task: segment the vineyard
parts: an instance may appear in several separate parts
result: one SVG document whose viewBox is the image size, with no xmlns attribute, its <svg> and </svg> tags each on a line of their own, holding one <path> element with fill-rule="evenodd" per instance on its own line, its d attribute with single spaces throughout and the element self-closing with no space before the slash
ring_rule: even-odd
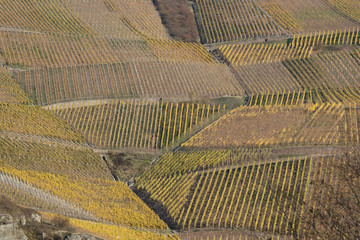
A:
<svg viewBox="0 0 360 240">
<path fill-rule="evenodd" d="M 130 189 L 126 187 L 124 183 L 106 180 L 96 179 L 89 181 L 77 179 L 73 180 L 67 177 L 61 175 L 57 176 L 51 174 L 32 171 L 20 171 L 13 168 L 2 167 L 1 172 L 13 176 L 26 183 L 42 189 L 54 195 L 72 203 L 82 208 L 86 211 L 93 213 L 98 219 L 102 219 L 106 221 L 122 225 L 143 228 L 154 228 L 167 229 L 166 224 L 160 220 L 158 216 L 149 209 Z M 149 222 L 142 222 L 142 218 L 148 218 Z M 134 205 L 135 210 L 128 207 Z M 116 200 L 112 197 L 116 195 Z M 123 216 L 127 216 L 125 219 Z"/>
<path fill-rule="evenodd" d="M 72 10 L 72 13 L 76 16 L 94 31 L 96 35 L 104 36 L 110 38 L 117 38 L 133 40 L 134 39 L 152 38 L 163 39 L 170 39 L 164 26 L 162 25 L 160 17 L 154 6 L 150 0 L 121 1 L 107 0 L 96 0 L 92 1 L 82 0 L 76 0 L 67 3 Z"/>
<path fill-rule="evenodd" d="M 18 204 L 39 210 L 63 215 L 74 218 L 74 221 L 86 231 L 91 231 L 98 236 L 96 229 L 102 229 L 101 236 L 112 238 L 116 234 L 124 233 L 130 236 L 137 236 L 139 240 L 143 236 L 148 236 L 152 239 L 172 239 L 173 235 L 166 236 L 159 233 L 151 233 L 155 229 L 163 229 L 164 233 L 169 231 L 166 224 L 152 211 L 122 182 L 115 182 L 105 161 L 85 144 L 85 140 L 65 122 L 48 111 L 37 106 L 30 105 L 31 101 L 14 80 L 9 73 L 1 70 L 0 87 L 2 94 L 0 100 L 0 180 L 1 194 Z M 127 227 L 152 230 L 131 230 Z M 82 220 L 92 221 L 91 223 Z"/>
<path fill-rule="evenodd" d="M 307 57 L 311 54 L 312 50 L 311 44 L 301 44 L 297 45 L 274 44 L 249 44 L 247 45 L 232 45 L 221 47 L 220 50 L 227 58 L 230 63 L 236 65 L 244 65 L 265 63 L 280 62 L 286 59 L 303 58 Z"/>
<path fill-rule="evenodd" d="M 259 0 L 255 1 L 233 0 L 222 1 L 216 0 L 198 0 L 196 3 L 196 19 L 198 24 L 202 42 L 209 44 L 219 42 L 225 42 L 242 41 L 254 39 L 265 39 L 271 37 L 291 36 L 295 34 L 308 34 L 318 32 L 358 27 L 359 23 L 359 7 L 356 1 L 349 0 L 339 1 L 330 0 L 322 1 L 317 1 L 305 0 L 299 1 L 293 0 L 289 1 L 273 0 Z"/>
<path fill-rule="evenodd" d="M 359 123 L 357 115 L 358 110 L 357 105 L 328 104 L 302 106 L 246 107 L 237 108 L 214 123 L 209 125 L 182 145 L 185 148 L 222 148 L 245 147 L 304 145 L 348 145 L 346 144 L 358 145 Z"/>
<path fill-rule="evenodd" d="M 66 123 L 65 121 L 53 115 L 39 107 L 27 105 L 21 105 L 10 103 L 0 103 L 0 131 L 10 132 L 25 133 L 36 135 L 42 135 L 48 137 L 60 138 L 63 139 L 76 142 L 83 142 L 83 141 L 80 135 L 72 130 Z"/>
<path fill-rule="evenodd" d="M 181 160 L 185 154 L 188 159 L 199 164 L 205 161 L 211 161 L 215 158 L 227 159 L 232 165 L 222 166 L 210 163 L 209 168 L 195 169 L 191 167 L 177 168 L 172 171 L 154 175 L 146 174 L 139 179 L 138 188 L 142 191 L 148 192 L 151 198 L 161 202 L 164 206 L 169 217 L 180 228 L 186 229 L 227 227 L 261 231 L 271 234 L 278 234 L 303 236 L 307 232 L 302 228 L 300 220 L 306 210 L 303 202 L 305 198 L 322 194 L 315 191 L 311 184 L 312 179 L 327 179 L 333 181 L 334 170 L 326 167 L 337 161 L 343 161 L 343 157 L 323 157 L 317 158 L 307 157 L 280 159 L 268 159 L 269 155 L 258 155 L 251 152 L 242 153 L 234 151 L 230 153 L 219 150 L 200 155 L 186 152 L 173 154 L 172 158 L 164 158 L 162 162 L 167 161 L 170 165 L 174 158 Z M 251 156 L 251 162 L 247 161 L 245 156 Z M 208 236 L 217 235 L 210 232 Z M 229 231 L 226 235 L 232 235 Z"/>
<path fill-rule="evenodd" d="M 238 0 L 234 1 L 230 0 L 224 1 L 198 0 L 196 3 L 198 14 L 198 18 L 200 29 L 200 34 L 204 43 L 209 43 L 242 40 L 258 37 L 263 37 L 280 35 L 286 33 L 254 2 L 250 1 Z"/>
<path fill-rule="evenodd" d="M 0 4 L 1 12 L 0 25 L 9 31 L 14 29 L 26 32 L 54 32 L 58 33 L 85 36 L 105 36 L 111 38 L 115 37 L 125 39 L 141 39 L 145 36 L 154 38 L 169 39 L 158 15 L 151 1 L 131 1 L 133 2 L 107 0 L 103 1 L 99 0 L 89 1 L 84 0 L 68 1 L 52 0 L 54 1 L 34 0 L 29 1 L 19 0 L 10 2 L 4 1 Z"/>
<path fill-rule="evenodd" d="M 43 106 L 56 103 L 72 101 L 96 99 L 112 99 L 137 97 L 148 98 L 173 98 L 188 99 L 192 95 L 197 98 L 208 97 L 219 97 L 226 94 L 236 96 L 245 94 L 242 88 L 230 72 L 224 65 L 214 64 L 209 65 L 202 63 L 197 64 L 183 63 L 168 63 L 162 62 L 151 61 L 139 63 L 126 63 L 106 64 L 88 65 L 53 68 L 44 68 L 35 70 L 23 71 L 16 71 L 15 74 L 16 79 L 26 91 L 35 103 Z M 217 76 L 221 73 L 223 78 Z"/>
<path fill-rule="evenodd" d="M 299 220 L 304 212 L 300 204 L 309 192 L 309 184 L 315 162 L 321 161 L 312 158 L 270 159 L 266 155 L 255 152 L 232 152 L 214 151 L 203 155 L 188 153 L 178 153 L 172 157 L 181 160 L 184 154 L 195 163 L 201 164 L 204 160 L 209 161 L 208 165 L 210 169 L 197 170 L 191 167 L 185 169 L 181 168 L 172 169 L 176 172 L 163 173 L 160 171 L 155 175 L 146 174 L 139 179 L 138 187 L 143 191 L 149 192 L 151 198 L 161 202 L 165 207 L 173 222 L 181 228 L 189 229 L 194 228 L 225 227 L 259 230 L 274 233 L 292 234 L 301 230 Z M 211 162 L 214 158 L 228 160 L 227 164 L 232 163 L 233 165 L 222 166 Z M 161 161 L 171 165 L 172 158 L 165 158 Z"/>
<path fill-rule="evenodd" d="M 43 231 L 31 218 L 13 224 L 30 239 L 36 233 L 50 240 L 63 239 L 56 236 L 57 222 L 64 222 L 60 232 L 79 233 L 95 238 L 118 240 L 169 239 L 359 239 L 360 153 L 360 5 L 358 0 L 212 0 L 181 1 L 116 0 L 2 0 L 0 6 L 0 214 L 9 212 L 6 202 L 38 213 L 47 229 Z M 4 231 L 0 223 L 0 239 Z"/>
<path fill-rule="evenodd" d="M 352 29 L 339 32 L 323 33 L 315 33 L 314 35 L 300 36 L 288 40 L 287 44 L 258 44 L 236 45 L 224 45 L 219 48 L 219 51 L 229 64 L 240 80 L 242 86 L 247 94 L 251 95 L 251 99 L 248 105 L 268 105 L 279 104 L 279 102 L 274 100 L 281 96 L 285 98 L 280 104 L 298 104 L 300 98 L 300 103 L 318 103 L 320 104 L 328 102 L 343 103 L 349 102 L 356 103 L 359 101 L 359 92 L 358 88 L 359 78 L 359 72 L 357 67 L 359 62 L 358 48 L 355 46 L 359 44 L 359 30 Z M 337 51 L 330 51 L 333 47 Z"/>
<path fill-rule="evenodd" d="M 51 107 L 51 111 L 56 115 L 64 119 L 78 132 L 85 136 L 86 141 L 99 148 L 132 148 L 161 149 L 178 145 L 181 140 L 193 133 L 205 124 L 220 116 L 224 112 L 225 106 L 205 104 L 199 104 L 159 102 L 154 102 L 138 100 L 122 101 L 116 101 L 112 101 L 95 103 L 94 105 L 86 104 L 63 108 Z"/>
<path fill-rule="evenodd" d="M 103 161 L 90 149 L 84 146 L 74 144 L 70 142 L 63 142 L 53 139 L 46 139 L 38 137 L 37 139 L 30 135 L 6 134 L 2 132 L 0 139 L 1 148 L 0 151 L 0 159 L 2 164 L 7 164 L 19 170 L 28 170 L 46 172 L 56 174 L 66 175 L 73 178 L 80 178 L 84 179 L 91 178 L 98 178 L 112 180 L 109 170 Z"/>
<path fill-rule="evenodd" d="M 67 216 L 74 217 L 81 219 L 88 219 L 93 221 L 97 219 L 91 214 L 83 209 L 74 205 L 66 200 L 62 199 L 47 191 L 39 188 L 14 176 L 1 172 L 0 175 L 0 185 L 2 188 L 2 192 L 3 196 L 7 196 L 11 198 L 18 204 L 24 206 L 30 206 L 36 209 L 41 209 L 45 211 L 49 211 L 53 212 Z"/>
<path fill-rule="evenodd" d="M 162 61 L 197 62 L 214 63 L 211 57 L 201 45 L 194 43 L 184 43 L 168 40 L 154 40 L 150 39 L 146 40 L 129 41 L 120 39 L 110 39 L 96 36 L 82 37 L 84 36 L 64 35 L 57 33 L 47 33 L 41 34 L 35 33 L 1 32 L 0 37 L 0 46 L 2 50 L 1 54 L 2 60 L 11 66 L 23 68 L 30 67 L 54 67 L 93 64 L 118 63 L 132 61 L 142 61 L 157 60 Z M 157 51 L 161 45 L 164 47 L 161 51 Z"/>
<path fill-rule="evenodd" d="M 179 151 L 174 153 L 170 152 L 163 155 L 152 168 L 146 170 L 138 179 L 137 183 L 141 185 L 145 184 L 151 186 L 151 183 L 147 182 L 144 180 L 149 178 L 160 179 L 165 176 L 176 175 L 176 173 L 187 173 L 197 171 L 210 169 L 216 167 L 234 166 L 240 163 L 244 163 L 250 162 L 254 159 L 270 157 L 270 149 L 242 149 L 232 150 L 228 149 L 226 150 L 219 150 L 185 151 L 187 152 Z"/>
<path fill-rule="evenodd" d="M 17 103 L 30 104 L 31 102 L 23 90 L 19 85 L 15 83 L 7 73 L 0 68 L 0 102 L 5 103 Z"/>
<path fill-rule="evenodd" d="M 245 90 L 252 95 L 270 95 L 292 93 L 306 90 L 315 92 L 319 102 L 358 102 L 359 96 L 359 71 L 356 67 L 360 58 L 354 54 L 354 50 L 342 50 L 335 53 L 331 52 L 325 52 L 302 58 L 292 58 L 286 59 L 280 62 L 276 62 L 261 64 L 257 63 L 246 65 L 234 64 L 233 68 L 242 79 Z"/>
<path fill-rule="evenodd" d="M 338 29 L 342 29 L 358 27 L 359 22 L 353 18 L 356 15 L 358 6 L 356 2 L 351 0 L 337 1 L 332 0 L 318 1 L 304 0 L 300 1 L 292 0 L 287 1 L 271 0 L 258 0 L 259 5 L 282 27 L 287 30 L 289 34 L 296 34 L 300 33 L 303 34 L 324 31 L 330 31 Z M 347 8 L 347 11 L 341 10 L 339 6 Z"/>
<path fill-rule="evenodd" d="M 71 226 L 83 229 L 88 232 L 95 234 L 107 239 L 116 239 L 121 236 L 122 238 L 127 239 L 142 240 L 140 239 L 159 240 L 165 240 L 167 239 L 172 240 L 176 240 L 180 239 L 175 235 L 169 234 L 167 236 L 149 231 L 143 230 L 139 230 L 128 228 L 121 227 L 108 224 L 82 220 L 71 218 L 70 219 Z M 44 212 L 43 216 L 48 219 L 52 219 L 61 215 Z"/>
</svg>

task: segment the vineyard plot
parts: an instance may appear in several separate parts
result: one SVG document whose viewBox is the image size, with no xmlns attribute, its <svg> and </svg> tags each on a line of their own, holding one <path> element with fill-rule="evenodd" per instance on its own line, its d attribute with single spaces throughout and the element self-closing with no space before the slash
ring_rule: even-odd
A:
<svg viewBox="0 0 360 240">
<path fill-rule="evenodd" d="M 253 1 L 241 0 L 227 0 L 223 1 L 217 0 L 196 0 L 196 6 L 198 26 L 200 27 L 200 35 L 203 43 L 225 42 L 228 41 L 244 40 L 252 38 L 275 36 L 286 33 Z"/>
<path fill-rule="evenodd" d="M 85 36 L 64 35 L 57 33 L 44 33 L 0 32 L 0 49 L 1 47 L 0 58 L 4 64 L 18 68 L 37 67 L 56 67 L 97 64 L 129 62 L 158 60 L 168 62 L 179 62 L 192 63 L 196 62 L 203 63 L 215 63 L 211 56 L 204 47 L 197 43 L 186 43 L 167 40 L 156 40 L 152 39 L 128 41 L 129 40 L 106 38 L 99 36 Z"/>
<path fill-rule="evenodd" d="M 0 102 L 5 103 L 27 104 L 28 104 L 32 103 L 22 88 L 13 80 L 9 74 L 0 68 Z"/>
<path fill-rule="evenodd" d="M 93 99 L 109 98 L 134 97 L 138 96 L 138 91 L 135 85 L 135 73 L 132 69 L 129 63 L 124 63 L 120 64 L 108 64 L 88 65 L 67 67 L 49 68 L 45 67 L 38 70 L 20 71 L 15 72 L 16 79 L 33 99 L 33 101 L 39 105 L 47 105 L 60 102 Z"/>
<path fill-rule="evenodd" d="M 179 173 L 189 173 L 197 171 L 206 170 L 217 167 L 217 168 L 229 166 L 234 166 L 254 161 L 254 159 L 264 159 L 269 157 L 271 149 L 239 149 L 231 150 L 205 150 L 201 151 L 197 150 L 191 151 L 181 151 L 165 153 L 161 156 L 151 168 L 146 169 L 142 175 L 137 180 L 137 185 L 151 186 L 147 181 L 148 179 L 165 177 L 175 175 Z"/>
<path fill-rule="evenodd" d="M 85 179 L 94 178 L 113 180 L 109 170 L 104 162 L 99 155 L 95 154 L 92 150 L 84 146 L 72 144 L 71 142 L 58 142 L 52 139 L 47 139 L 41 138 L 37 139 L 33 136 L 29 135 L 22 135 L 8 134 L 0 133 L 0 145 L 2 146 L 0 149 L 0 164 L 6 164 L 20 170 L 29 170 L 45 172 L 64 175 L 74 178 L 80 178 Z"/>
<path fill-rule="evenodd" d="M 345 106 L 341 104 L 322 104 L 320 105 L 310 105 L 306 107 L 285 107 L 281 106 L 275 107 L 241 107 L 234 110 L 224 116 L 220 119 L 205 128 L 186 142 L 181 145 L 185 148 L 224 148 L 246 146 L 302 145 L 325 145 L 344 144 L 344 138 L 345 134 L 344 127 L 345 115 Z M 352 131 L 358 132 L 357 120 L 351 126 Z M 349 107 L 353 110 L 358 108 L 353 105 Z M 353 139 L 351 144 L 358 144 L 358 142 Z M 345 128 L 350 128 L 347 124 Z"/>
<path fill-rule="evenodd" d="M 242 66 L 234 66 L 234 69 L 237 73 L 241 79 L 244 84 L 244 87 L 249 95 L 254 95 L 261 94 L 265 95 L 278 94 L 278 93 L 283 94 L 290 92 L 297 92 L 302 89 L 301 85 L 297 82 L 290 72 L 284 67 L 282 63 L 270 63 L 266 64 L 254 64 Z"/>
<path fill-rule="evenodd" d="M 357 47 L 351 45 L 358 44 L 358 31 L 353 31 L 347 30 L 336 34 L 316 34 L 312 36 L 294 38 L 287 45 L 283 44 L 265 44 L 231 45 L 221 46 L 219 49 L 222 54 L 231 65 L 232 68 L 236 73 L 247 93 L 251 95 L 252 100 L 261 98 L 264 102 L 266 98 L 268 106 L 274 100 L 273 98 L 285 94 L 289 96 L 300 95 L 308 95 L 308 102 L 314 102 L 323 103 L 327 102 L 334 103 L 358 103 L 360 99 L 359 90 L 359 80 L 360 73 L 357 66 L 359 62 L 359 57 Z M 294 102 L 290 99 L 292 103 L 298 103 L 300 99 L 296 97 Z M 332 45 L 338 51 L 329 51 Z M 286 103 L 290 101 L 282 101 Z"/>
<path fill-rule="evenodd" d="M 286 161 L 278 161 L 269 164 L 248 166 L 241 168 L 234 168 L 222 171 L 216 171 L 201 176 L 198 181 L 198 186 L 211 186 L 202 192 L 200 187 L 193 192 L 192 199 L 189 205 L 184 207 L 188 214 L 183 217 L 180 223 L 184 228 L 203 227 L 227 227 L 257 229 L 263 231 L 275 232 L 280 233 L 291 232 L 293 226 L 299 226 L 299 219 L 295 214 L 298 209 L 289 203 L 288 199 L 297 199 L 302 200 L 306 194 L 307 184 L 307 179 L 310 172 L 310 164 L 311 160 Z M 210 199 L 206 204 L 200 199 Z M 271 185 L 263 180 L 268 181 L 271 179 Z M 197 213 L 200 217 L 193 218 Z M 289 223 L 294 225 L 289 227 Z"/>
<path fill-rule="evenodd" d="M 255 0 L 269 16 L 283 28 L 287 30 L 289 34 L 303 34 L 312 33 L 320 31 L 331 31 L 336 29 L 341 30 L 349 28 L 359 27 L 359 22 L 351 18 L 355 16 L 358 10 L 358 6 L 355 2 L 351 3 L 351 0 L 338 1 L 332 0 L 321 1 L 305 0 L 297 1 L 299 0 L 289 0 L 285 1 L 277 0 Z M 335 5 L 342 8 L 341 12 Z M 348 10 L 344 10 L 345 7 Z"/>
<path fill-rule="evenodd" d="M 161 63 L 151 61 L 153 62 L 145 62 L 134 65 L 134 69 L 138 74 L 138 81 L 136 85 L 139 90 L 140 96 L 148 98 L 154 97 L 175 98 L 191 100 L 206 98 L 213 98 L 227 96 L 244 96 L 244 90 L 225 64 L 209 64 L 192 62 L 194 63 Z"/>
<path fill-rule="evenodd" d="M 0 166 L 0 172 L 10 175 L 19 180 L 56 196 L 92 214 L 97 218 L 119 225 L 141 228 L 168 229 L 167 225 L 136 196 L 124 183 L 101 179 L 72 179 L 62 175 L 57 175 L 33 171 L 20 171 L 11 167 L 4 167 Z M 147 219 L 146 223 L 143 219 Z"/>
<path fill-rule="evenodd" d="M 86 141 L 97 147 L 109 149 L 116 148 L 164 149 L 175 145 L 205 124 L 211 121 L 222 114 L 225 106 L 204 104 L 177 103 L 160 101 L 158 102 L 151 102 L 140 100 L 129 100 L 131 101 L 113 100 L 115 101 L 99 102 L 95 105 L 89 105 L 85 104 L 72 107 L 59 108 L 51 107 L 51 110 L 57 115 L 64 119 L 85 137 Z"/>
<path fill-rule="evenodd" d="M 0 32 L 0 46 L 2 50 L 0 56 L 1 60 L 7 65 L 24 68 L 29 67 L 57 67 L 90 64 L 112 63 L 117 62 L 124 62 L 136 59 L 153 59 L 153 55 L 149 51 L 144 45 L 144 41 L 127 41 L 119 39 L 110 39 L 99 37 L 88 36 L 88 37 L 68 35 L 63 35 L 56 33 L 48 33 L 44 34 L 11 32 Z"/>
<path fill-rule="evenodd" d="M 63 120 L 46 111 L 39 107 L 32 106 L 26 105 L 20 105 L 8 103 L 0 103 L 0 131 L 23 133 L 31 134 L 63 139 L 75 142 L 83 142 L 83 140 L 78 133 L 77 133 Z"/>
<path fill-rule="evenodd" d="M 163 25 L 162 25 L 160 17 L 151 1 L 138 0 L 130 1 L 96 0 L 90 1 L 84 0 L 66 1 L 54 0 L 50 1 L 40 0 L 31 0 L 27 1 L 21 0 L 16 0 L 12 1 L 2 1 L 0 4 L 0 27 L 7 31 L 32 32 L 68 34 L 82 36 L 102 36 L 112 38 L 131 40 L 137 40 L 144 39 L 149 37 L 163 39 L 171 39 Z"/>
<path fill-rule="evenodd" d="M 293 43 L 295 44 L 274 43 L 269 44 L 242 44 L 222 45 L 219 49 L 223 55 L 231 65 L 238 66 L 253 64 L 267 63 L 280 62 L 287 59 L 300 59 L 309 56 L 312 52 L 313 47 L 311 44 L 299 43 L 301 44 Z"/>
<path fill-rule="evenodd" d="M 207 98 L 221 97 L 225 95 L 238 96 L 243 96 L 245 92 L 225 64 L 195 63 L 177 63 L 150 61 L 146 62 L 129 62 L 113 64 L 99 64 L 49 68 L 45 67 L 37 70 L 15 71 L 15 77 L 17 81 L 36 104 L 44 106 L 55 103 L 82 100 L 122 98 L 138 97 L 151 98 L 164 98 L 193 100 Z"/>
<path fill-rule="evenodd" d="M 68 5 L 72 8 L 72 13 L 89 26 L 98 35 L 110 38 L 137 40 L 146 38 L 171 39 L 163 25 L 162 25 L 160 17 L 151 0 L 118 1 L 110 0 L 95 0 L 91 1 L 83 0 L 76 0 L 74 1 L 69 1 Z"/>
<path fill-rule="evenodd" d="M 266 158 L 261 161 L 243 162 L 237 166 L 217 168 L 185 174 L 180 171 L 176 174 L 165 177 L 160 177 L 148 175 L 150 182 L 139 183 L 139 187 L 149 192 L 151 197 L 164 204 L 172 220 L 176 222 L 179 228 L 187 229 L 212 227 L 221 228 L 237 228 L 270 232 L 280 234 L 295 234 L 299 229 L 302 210 L 301 202 L 306 199 L 312 168 L 312 158 L 296 159 L 270 160 Z M 184 204 L 178 206 L 176 210 L 168 203 L 177 202 L 177 197 L 172 194 L 183 190 L 187 196 Z M 191 185 L 184 181 L 185 177 L 191 180 Z"/>
<path fill-rule="evenodd" d="M 55 0 L 50 1 L 38 0 L 16 0 L 12 1 L 1 1 L 0 6 L 0 26 L 12 30 L 17 29 L 25 32 L 29 31 L 44 32 L 56 32 L 64 34 L 68 34 L 89 35 L 93 33 L 89 25 L 82 21 L 71 12 L 71 9 L 65 1 Z"/>
<path fill-rule="evenodd" d="M 50 211 L 58 213 L 66 216 L 73 217 L 95 221 L 100 221 L 94 215 L 87 212 L 83 209 L 79 207 L 75 206 L 68 201 L 66 201 L 54 195 L 49 192 L 36 187 L 33 185 L 23 181 L 15 176 L 10 175 L 6 173 L 0 171 L 0 184 L 2 191 L 2 195 L 5 196 L 20 205 L 40 209 L 43 211 Z"/>
<path fill-rule="evenodd" d="M 351 56 L 351 52 L 347 51 L 343 51 L 335 53 L 323 53 L 315 55 L 309 58 L 294 60 L 288 60 L 284 61 L 284 65 L 294 76 L 297 80 L 304 88 L 313 89 L 317 88 L 334 89 L 343 89 L 349 88 L 350 94 L 352 94 L 354 100 L 359 99 L 360 70 L 357 66 L 356 57 Z"/>
<path fill-rule="evenodd" d="M 360 23 L 360 6 L 357 1 L 353 0 L 337 0 L 339 1 L 331 0 L 325 0 L 334 7 L 336 8 L 336 10 L 354 20 Z"/>
</svg>

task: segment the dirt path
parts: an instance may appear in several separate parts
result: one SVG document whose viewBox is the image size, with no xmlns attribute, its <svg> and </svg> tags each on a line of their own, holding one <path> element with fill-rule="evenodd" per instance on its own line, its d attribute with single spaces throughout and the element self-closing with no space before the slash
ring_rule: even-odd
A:
<svg viewBox="0 0 360 240">
<path fill-rule="evenodd" d="M 243 44 L 262 43 L 266 42 L 270 43 L 285 40 L 292 37 L 292 35 L 281 35 L 279 36 L 262 37 L 243 40 L 223 42 L 214 43 L 202 44 L 208 51 L 212 51 L 219 48 L 220 46 L 224 46 L 238 44 Z M 264 40 L 267 39 L 267 41 Z"/>
<path fill-rule="evenodd" d="M 15 140 L 25 141 L 32 142 L 44 143 L 48 144 L 55 143 L 59 145 L 64 146 L 76 148 L 89 148 L 89 146 L 85 143 L 78 143 L 58 138 L 48 137 L 39 135 L 20 133 L 10 132 L 4 131 L 0 131 L 0 136 L 3 137 L 9 138 Z"/>
<path fill-rule="evenodd" d="M 294 147 L 274 148 L 272 151 L 270 156 L 274 158 L 284 156 L 282 157 L 290 156 L 288 157 L 297 156 L 323 156 L 336 155 L 340 155 L 345 153 L 351 151 L 352 147 L 332 146 L 292 146 Z"/>
<path fill-rule="evenodd" d="M 105 99 L 85 100 L 81 100 L 65 102 L 50 104 L 51 105 L 42 106 L 43 109 L 50 110 L 54 108 L 61 109 L 68 108 L 72 108 L 83 107 L 86 103 L 86 106 L 95 106 L 95 105 L 111 103 L 114 101 L 138 101 L 155 102 L 155 103 L 160 101 L 160 97 L 147 97 L 145 96 L 141 98 L 117 98 L 119 99 L 113 98 Z M 174 98 L 167 98 L 161 97 L 162 102 L 163 101 L 178 102 L 188 102 L 190 101 L 189 97 L 179 98 L 180 97 Z M 212 98 L 215 99 L 217 98 Z"/>
<path fill-rule="evenodd" d="M 324 157 L 336 155 L 341 155 L 351 151 L 352 147 L 348 147 L 320 146 L 296 146 L 292 147 L 276 148 L 270 149 L 269 153 L 266 152 L 267 149 L 264 149 L 264 160 L 258 161 L 252 161 L 252 160 L 244 162 L 244 167 L 249 166 L 253 166 L 268 163 L 272 160 L 278 159 L 281 161 L 293 161 L 302 160 L 306 158 L 315 157 Z M 241 162 L 239 163 L 224 166 L 220 166 L 203 170 L 194 170 L 193 172 L 205 173 L 210 172 L 220 171 L 225 171 L 231 169 L 235 167 L 241 167 Z"/>
<path fill-rule="evenodd" d="M 34 31 L 30 31 L 22 29 L 13 28 L 9 27 L 0 27 L 0 31 L 5 32 L 10 32 L 25 33 L 31 33 L 42 34 L 44 33 Z"/>
<path fill-rule="evenodd" d="M 217 59 L 217 61 L 226 65 L 228 65 L 227 66 L 232 74 L 238 82 L 243 89 L 244 89 L 245 97 L 244 105 L 247 105 L 247 99 L 249 99 L 250 98 L 249 91 L 239 75 L 229 62 L 227 60 L 218 49 L 214 49 L 216 50 L 210 51 L 212 53 L 213 57 Z"/>
<path fill-rule="evenodd" d="M 138 101 L 145 100 L 149 102 L 153 101 L 158 103 L 159 99 L 160 98 L 136 98 L 116 99 L 112 98 L 110 99 L 104 99 L 86 100 L 82 100 L 66 102 L 58 103 L 53 104 L 45 106 L 42 106 L 43 109 L 50 110 L 54 108 L 58 109 L 71 108 L 83 107 L 84 105 L 88 106 L 92 106 L 111 103 L 115 101 Z"/>
</svg>

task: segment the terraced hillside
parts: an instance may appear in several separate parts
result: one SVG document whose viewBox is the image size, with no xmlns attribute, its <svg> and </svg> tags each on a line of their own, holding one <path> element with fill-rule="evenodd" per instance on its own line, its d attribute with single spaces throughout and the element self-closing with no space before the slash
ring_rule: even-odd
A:
<svg viewBox="0 0 360 240">
<path fill-rule="evenodd" d="M 75 225 L 98 236 L 113 238 L 119 234 L 126 238 L 142 239 L 146 237 L 153 239 L 166 239 L 167 225 L 136 196 L 124 183 L 115 182 L 107 165 L 99 155 L 86 145 L 84 139 L 77 133 L 64 121 L 47 111 L 37 106 L 34 106 L 8 72 L 1 70 L 0 86 L 2 94 L 0 98 L 0 178 L 1 194 L 17 204 L 46 212 L 63 215 L 74 219 Z M 155 231 L 162 228 L 162 233 Z M 99 232 L 95 229 L 104 229 Z"/>
<path fill-rule="evenodd" d="M 143 0 L 5 0 L 0 2 L 0 212 L 10 208 L 1 204 L 7 204 L 39 213 L 43 220 L 37 225 L 31 218 L 16 225 L 29 236 L 45 235 L 52 239 L 61 239 L 55 231 L 63 224 L 63 231 L 87 233 L 105 239 L 135 240 L 144 239 L 359 239 L 360 211 L 358 203 L 360 194 L 359 132 L 360 76 L 360 6 L 357 0 L 198 0 L 194 1 L 176 0 L 171 2 Z M 178 28 L 179 23 L 192 23 L 192 27 Z M 193 43 L 174 40 L 191 38 Z M 193 32 L 196 22 L 198 34 Z M 38 229 L 42 223 L 47 229 Z"/>
<path fill-rule="evenodd" d="M 225 106 L 205 104 L 173 103 L 174 102 L 154 102 L 138 100 L 122 101 L 113 101 L 104 102 L 95 102 L 90 105 L 89 103 L 74 107 L 52 108 L 52 112 L 64 119 L 73 126 L 76 130 L 84 135 L 87 142 L 99 148 L 142 148 L 147 149 L 151 148 L 160 149 L 178 145 L 181 140 L 192 134 L 201 127 L 223 114 L 225 110 Z"/>
<path fill-rule="evenodd" d="M 234 229 L 264 232 L 264 237 L 274 234 L 285 236 L 295 235 L 304 238 L 307 230 L 303 225 L 307 208 L 306 199 L 316 198 L 317 193 L 312 184 L 317 179 L 328 179 L 332 182 L 332 170 L 326 167 L 337 161 L 341 162 L 345 158 L 340 156 L 324 157 L 300 157 L 274 158 L 271 154 L 276 149 L 269 149 L 265 151 L 243 150 L 234 150 L 230 151 L 218 150 L 194 151 L 180 151 L 160 159 L 158 164 L 146 171 L 139 179 L 137 183 L 137 192 L 146 202 L 159 201 L 162 205 L 154 205 L 168 222 L 181 229 L 223 229 L 230 228 Z M 231 235 L 231 231 L 224 231 L 222 236 Z M 208 236 L 216 236 L 209 231 Z M 168 168 L 177 164 L 176 168 Z M 190 166 L 187 162 L 191 162 Z"/>
<path fill-rule="evenodd" d="M 229 0 L 225 1 L 215 0 L 198 0 L 196 3 L 196 17 L 202 43 L 214 43 L 221 42 L 242 41 L 255 39 L 278 38 L 284 36 L 290 36 L 296 34 L 307 34 L 319 32 L 333 32 L 349 28 L 358 28 L 360 23 L 358 18 L 359 8 L 359 4 L 355 1 L 350 0 L 338 1 L 329 0 L 319 1 L 304 0 L 300 1 L 266 0 L 254 0 L 250 1 L 240 0 Z"/>
</svg>

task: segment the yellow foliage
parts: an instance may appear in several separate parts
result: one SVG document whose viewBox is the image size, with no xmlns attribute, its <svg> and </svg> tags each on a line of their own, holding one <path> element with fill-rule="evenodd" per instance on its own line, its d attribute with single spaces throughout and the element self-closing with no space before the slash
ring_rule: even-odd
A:
<svg viewBox="0 0 360 240">
<path fill-rule="evenodd" d="M 122 227 L 119 226 L 100 223 L 70 218 L 69 221 L 70 225 L 74 226 L 74 227 L 83 229 L 84 231 L 97 236 L 102 237 L 106 239 L 123 240 L 164 240 L 169 239 L 164 235 L 159 233 Z M 42 213 L 42 216 L 46 218 L 52 218 L 58 215 L 55 214 Z"/>
<path fill-rule="evenodd" d="M 358 22 L 360 22 L 360 6 L 358 1 L 356 0 L 327 0 L 330 4 L 334 6 L 342 13 L 357 21 Z"/>
<path fill-rule="evenodd" d="M 147 228 L 168 229 L 167 225 L 134 194 L 124 183 L 98 179 L 93 179 L 90 181 L 70 179 L 64 176 L 57 176 L 52 174 L 29 171 L 21 171 L 8 167 L 0 167 L 0 171 L 2 171 L 15 176 L 44 190 L 46 190 L 84 209 L 100 218 L 113 223 L 134 227 Z"/>
<path fill-rule="evenodd" d="M 290 31 L 293 32 L 301 31 L 303 29 L 302 28 L 300 24 L 297 19 L 292 16 L 290 12 L 289 12 L 279 4 L 264 3 L 264 4 L 260 1 L 259 3 L 263 5 L 263 8 L 271 17 L 285 29 Z"/>
<path fill-rule="evenodd" d="M 21 88 L 11 77 L 8 73 L 3 70 L 0 70 L 0 104 L 1 102 L 8 103 L 20 103 L 27 104 L 31 103 L 31 101 L 27 96 L 23 90 Z M 1 66 L 0 69 L 2 69 Z"/>
<path fill-rule="evenodd" d="M 39 107 L 23 105 L 19 105 L 10 103 L 0 103 L 0 131 L 7 131 L 12 132 L 32 134 L 65 139 L 76 142 L 83 142 L 83 141 L 80 135 L 72 130 L 67 124 L 66 122 L 55 116 L 51 113 L 46 111 Z"/>
<path fill-rule="evenodd" d="M 11 166 L 19 170 L 30 170 L 53 173 L 54 174 L 66 175 L 72 178 L 81 178 L 85 179 L 92 178 L 102 178 L 111 180 L 112 179 L 110 171 L 100 156 L 91 149 L 81 145 L 52 141 L 42 137 L 35 138 L 32 136 L 19 136 L 15 134 L 14 138 L 10 132 L 8 135 L 2 134 L 6 136 L 0 136 L 0 155 L 4 163 L 7 163 Z"/>
</svg>

